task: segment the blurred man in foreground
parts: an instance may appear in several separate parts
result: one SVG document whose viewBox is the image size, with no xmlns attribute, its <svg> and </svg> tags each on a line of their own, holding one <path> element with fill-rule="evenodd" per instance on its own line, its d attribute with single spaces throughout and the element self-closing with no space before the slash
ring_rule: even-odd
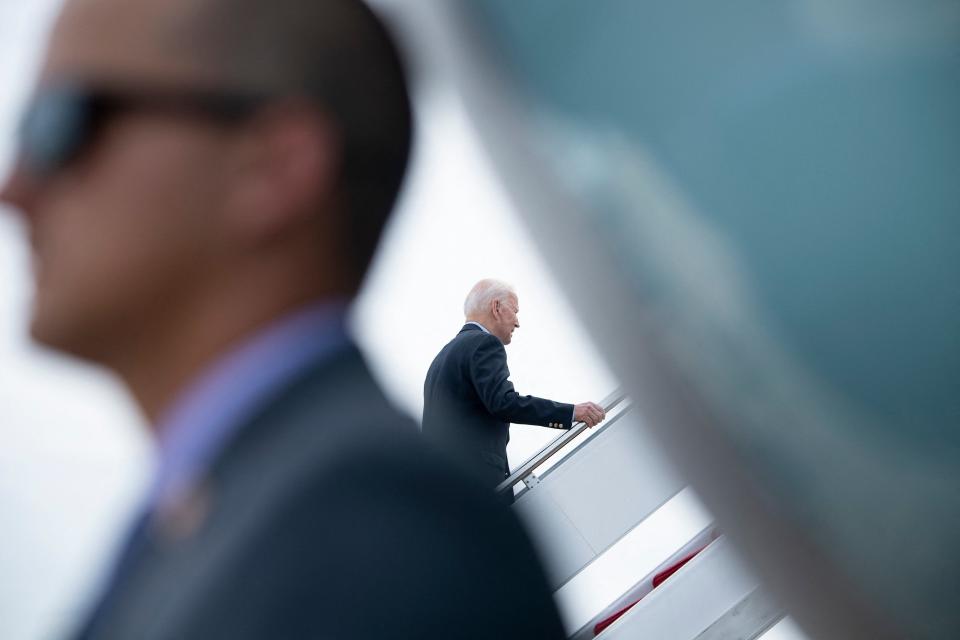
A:
<svg viewBox="0 0 960 640">
<path fill-rule="evenodd" d="M 529 543 L 510 513 L 421 449 L 413 426 L 384 400 L 344 327 L 345 308 L 358 289 L 402 180 L 410 144 L 411 116 L 402 68 L 391 39 L 367 8 L 355 0 L 68 0 L 53 32 L 37 91 L 23 122 L 19 160 L 1 196 L 23 213 L 35 253 L 37 286 L 32 333 L 44 345 L 105 365 L 121 375 L 150 421 L 160 454 L 153 487 L 78 636 L 84 638 L 559 638 L 558 618 Z"/>
<path fill-rule="evenodd" d="M 427 373 L 424 389 L 423 435 L 452 455 L 492 488 L 509 476 L 506 447 L 509 440 L 510 423 L 529 424 L 558 429 L 569 429 L 579 420 L 593 427 L 605 418 L 604 409 L 596 403 L 567 404 L 517 393 L 509 379 L 505 345 L 510 344 L 514 330 L 519 327 L 519 299 L 513 287 L 499 280 L 484 279 L 472 288 L 464 303 L 465 324 L 457 335 L 437 355 Z M 512 493 L 506 492 L 507 501 L 512 500 Z"/>
</svg>

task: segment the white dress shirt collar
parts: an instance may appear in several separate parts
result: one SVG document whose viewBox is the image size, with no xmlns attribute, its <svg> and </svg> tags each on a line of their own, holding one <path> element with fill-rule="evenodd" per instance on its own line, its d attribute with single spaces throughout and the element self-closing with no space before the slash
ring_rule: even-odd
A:
<svg viewBox="0 0 960 640">
<path fill-rule="evenodd" d="M 488 334 L 492 333 L 491 332 L 478 322 L 474 321 L 467 321 L 466 324 L 470 324 L 474 325 L 478 327 L 483 331 Z"/>
</svg>

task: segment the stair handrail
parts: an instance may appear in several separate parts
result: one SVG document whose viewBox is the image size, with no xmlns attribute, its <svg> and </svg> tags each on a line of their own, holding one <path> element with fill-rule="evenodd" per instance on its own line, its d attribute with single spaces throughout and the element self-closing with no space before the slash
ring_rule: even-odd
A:
<svg viewBox="0 0 960 640">
<path fill-rule="evenodd" d="M 585 422 L 577 422 L 563 434 L 553 440 L 525 462 L 495 488 L 498 494 L 508 489 L 512 489 L 514 485 L 528 478 L 535 470 L 561 450 L 570 442 L 589 428 Z M 606 414 L 622 403 L 627 397 L 624 391 L 618 388 L 609 394 L 599 403 Z"/>
</svg>

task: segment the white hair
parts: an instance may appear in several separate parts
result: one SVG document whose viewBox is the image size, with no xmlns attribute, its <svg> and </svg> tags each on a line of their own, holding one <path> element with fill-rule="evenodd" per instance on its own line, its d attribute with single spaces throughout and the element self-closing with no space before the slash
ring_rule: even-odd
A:
<svg viewBox="0 0 960 640">
<path fill-rule="evenodd" d="M 464 303 L 464 316 L 469 317 L 486 313 L 489 309 L 491 303 L 497 300 L 503 302 L 507 301 L 510 296 L 517 297 L 516 291 L 513 286 L 500 280 L 492 279 L 483 279 L 475 284 L 467 296 Z"/>
</svg>

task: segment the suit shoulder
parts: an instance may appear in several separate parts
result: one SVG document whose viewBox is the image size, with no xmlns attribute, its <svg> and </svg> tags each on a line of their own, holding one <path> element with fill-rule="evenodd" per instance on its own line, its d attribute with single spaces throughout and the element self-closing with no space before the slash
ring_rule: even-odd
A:
<svg viewBox="0 0 960 640">
<path fill-rule="evenodd" d="M 478 602 L 517 619 L 484 621 L 465 638 L 506 638 L 539 637 L 537 626 L 554 630 L 556 614 L 532 545 L 513 513 L 497 502 L 489 488 L 479 486 L 420 442 L 402 435 L 375 443 L 355 442 L 322 467 L 315 467 L 271 523 L 271 532 L 279 538 L 270 548 L 300 549 L 295 566 L 326 578 L 298 585 L 313 601 L 324 602 L 329 598 L 311 597 L 328 582 L 337 586 L 328 596 L 342 605 L 345 594 L 364 594 L 364 600 L 385 604 L 364 616 L 351 619 L 343 637 L 379 638 L 385 623 L 390 625 L 395 637 L 431 637 L 462 624 Z M 525 609 L 519 616 L 511 603 L 525 595 L 534 594 L 536 614 Z M 423 602 L 431 602 L 429 623 L 425 622 Z M 499 585 L 513 585 L 510 593 L 498 594 Z M 435 633 L 423 633 L 423 625 L 436 626 Z M 472 576 L 465 587 L 463 575 Z M 430 576 L 413 581 L 410 576 Z M 562 637 L 559 631 L 546 637 Z"/>
<path fill-rule="evenodd" d="M 464 345 L 472 349 L 497 350 L 503 348 L 503 344 L 496 336 L 482 331 L 470 332 L 469 337 L 464 340 Z"/>
<path fill-rule="evenodd" d="M 346 353 L 343 358 L 304 375 L 275 398 L 243 428 L 218 462 L 218 466 L 236 468 L 242 470 L 251 466 L 277 467 L 276 457 L 266 454 L 267 449 L 286 455 L 289 470 L 297 461 L 305 465 L 322 464 L 338 450 L 366 446 L 382 438 L 406 435 L 408 439 L 418 437 L 416 423 L 392 404 L 376 383 L 358 352 Z"/>
<path fill-rule="evenodd" d="M 477 331 L 466 331 L 459 334 L 450 341 L 438 355 L 434 362 L 442 361 L 446 358 L 462 359 L 471 356 L 479 349 L 495 349 L 497 345 L 503 346 L 496 337 L 479 330 Z"/>
</svg>

